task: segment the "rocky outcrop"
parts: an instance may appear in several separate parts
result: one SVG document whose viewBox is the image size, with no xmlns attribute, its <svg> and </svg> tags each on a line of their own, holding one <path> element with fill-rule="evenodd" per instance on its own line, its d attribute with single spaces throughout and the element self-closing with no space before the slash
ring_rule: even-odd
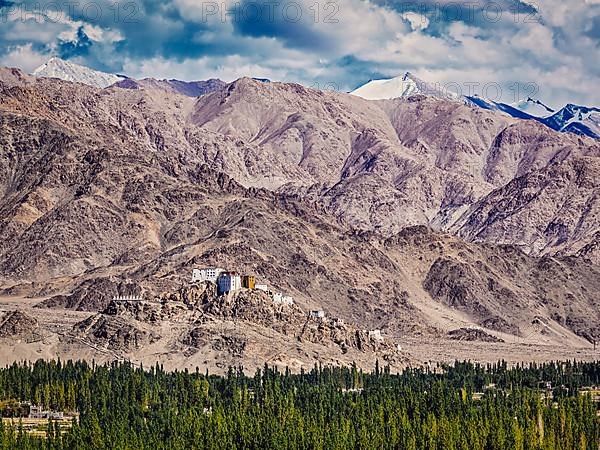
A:
<svg viewBox="0 0 600 450">
<path fill-rule="evenodd" d="M 213 301 L 217 296 L 217 288 L 215 284 L 210 282 L 204 282 L 186 286 L 185 286 L 174 292 L 161 294 L 157 298 L 158 301 L 164 303 L 178 303 L 180 302 L 191 307 L 199 307 Z"/>
<path fill-rule="evenodd" d="M 297 305 L 275 304 L 271 296 L 265 292 L 253 290 L 242 290 L 213 298 L 201 305 L 201 309 L 206 315 L 216 317 L 220 319 L 236 321 L 238 320 L 252 323 L 276 330 L 284 334 L 293 334 L 302 323 L 305 314 Z"/>
<path fill-rule="evenodd" d="M 108 307 L 114 297 L 142 296 L 142 290 L 138 285 L 113 278 L 94 278 L 96 279 L 87 280 L 78 285 L 71 294 L 54 296 L 38 304 L 38 307 L 49 308 L 62 308 L 75 309 L 81 311 L 101 311 Z"/>
<path fill-rule="evenodd" d="M 388 354 L 390 357 L 398 351 L 392 341 L 382 336 L 380 331 L 361 330 L 339 318 L 313 318 L 297 305 L 275 303 L 271 295 L 263 291 L 243 289 L 223 295 L 217 295 L 214 283 L 206 282 L 182 288 L 175 292 L 164 294 L 152 301 L 112 301 L 102 313 L 78 324 L 77 328 L 86 335 L 104 339 L 111 348 L 133 349 L 142 342 L 147 342 L 155 337 L 142 331 L 135 323 L 157 325 L 171 321 L 190 326 L 178 339 L 181 343 L 194 349 L 209 349 L 219 352 L 227 351 L 231 356 L 242 357 L 249 338 L 240 331 L 234 334 L 215 331 L 215 325 L 228 323 L 234 330 L 238 327 L 262 328 L 300 342 L 306 342 L 335 348 L 344 355 L 352 350 L 368 354 Z"/>
<path fill-rule="evenodd" d="M 201 349 L 207 347 L 217 352 L 227 353 L 236 358 L 243 358 L 248 341 L 248 339 L 240 335 L 236 336 L 220 334 L 216 334 L 205 328 L 197 327 L 192 329 L 182 337 L 182 343 L 196 349 Z"/>
<path fill-rule="evenodd" d="M 505 341 L 484 331 L 480 329 L 466 328 L 459 328 L 461 329 L 452 330 L 448 333 L 448 337 L 453 340 L 460 341 L 473 341 L 493 343 L 498 342 L 503 342 Z"/>
<path fill-rule="evenodd" d="M 141 301 L 128 300 L 114 300 L 101 312 L 108 316 L 127 316 L 137 321 L 149 323 L 158 324 L 175 317 L 186 313 L 189 309 L 184 304 L 177 302 Z"/>
<path fill-rule="evenodd" d="M 481 300 L 482 287 L 485 283 L 479 277 L 478 273 L 465 264 L 445 258 L 439 258 L 434 263 L 424 281 L 423 286 L 434 299 L 438 299 L 448 306 L 468 313 L 474 316 L 487 316 L 492 313 Z"/>
<path fill-rule="evenodd" d="M 512 320 L 509 324 L 503 317 L 518 309 L 519 299 L 517 294 L 513 291 L 494 273 L 492 268 L 487 266 L 481 261 L 476 261 L 476 267 L 457 260 L 442 257 L 437 259 L 431 267 L 423 283 L 424 289 L 435 299 L 454 309 L 458 310 L 467 314 L 479 324 L 488 328 L 513 334 L 520 334 L 519 330 Z"/>
<path fill-rule="evenodd" d="M 75 325 L 73 331 L 78 337 L 83 338 L 87 341 L 104 348 L 114 351 L 131 351 L 142 348 L 157 341 L 161 337 L 157 333 L 140 329 L 120 317 L 114 317 L 101 314 L 97 314 Z"/>
<path fill-rule="evenodd" d="M 315 343 L 323 343 L 338 346 L 343 353 L 347 353 L 351 348 L 362 352 L 392 352 L 396 351 L 394 344 L 388 339 L 381 335 L 381 331 L 374 330 L 370 331 L 366 330 L 361 330 L 336 318 L 308 318 L 297 337 L 300 341 L 304 340 Z"/>
<path fill-rule="evenodd" d="M 8 338 L 6 337 L 21 338 L 30 336 L 39 331 L 38 320 L 20 311 L 12 311 L 0 316 L 0 338 Z"/>
</svg>

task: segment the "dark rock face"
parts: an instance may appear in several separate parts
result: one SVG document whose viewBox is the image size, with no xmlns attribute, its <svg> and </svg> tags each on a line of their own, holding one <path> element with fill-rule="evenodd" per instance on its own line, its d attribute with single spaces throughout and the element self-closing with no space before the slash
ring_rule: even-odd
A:
<svg viewBox="0 0 600 450">
<path fill-rule="evenodd" d="M 183 337 L 182 342 L 186 345 L 196 348 L 201 348 L 209 344 L 213 338 L 212 333 L 208 330 L 201 327 L 197 327 L 192 329 Z"/>
<path fill-rule="evenodd" d="M 478 279 L 478 275 L 467 266 L 458 262 L 443 258 L 439 258 L 432 266 L 423 284 L 424 287 L 434 299 L 438 299 L 449 306 L 469 313 L 476 316 L 484 316 L 491 313 L 479 299 L 481 291 L 482 280 Z"/>
<path fill-rule="evenodd" d="M 181 302 L 190 307 L 195 307 L 197 308 L 207 304 L 217 297 L 217 288 L 215 284 L 210 282 L 205 282 L 203 283 L 197 283 L 193 285 L 183 287 L 175 292 L 161 295 L 158 299 L 162 302 Z"/>
<path fill-rule="evenodd" d="M 112 301 L 102 313 L 109 316 L 127 316 L 132 318 L 137 321 L 153 324 L 159 324 L 164 321 L 183 314 L 189 309 L 185 305 L 175 302 L 139 301 Z"/>
<path fill-rule="evenodd" d="M 503 340 L 495 336 L 489 334 L 479 329 L 463 328 L 459 328 L 461 329 L 452 330 L 448 333 L 449 339 L 460 341 L 474 341 L 494 343 L 495 342 L 504 342 Z"/>
<path fill-rule="evenodd" d="M 170 80 L 164 80 L 148 79 L 136 80 L 128 78 L 113 84 L 112 87 L 135 90 L 146 88 L 149 89 L 159 89 L 171 93 L 175 93 L 191 97 L 198 97 L 224 88 L 226 83 L 217 79 L 212 79 L 204 81 L 195 81 L 189 82 L 172 79 Z"/>
<path fill-rule="evenodd" d="M 531 326 L 543 316 L 543 322 L 554 321 L 589 340 L 597 333 L 598 314 L 596 309 L 599 302 L 593 293 L 597 288 L 597 267 L 584 260 L 573 258 L 562 260 L 548 257 L 540 258 L 528 257 L 512 247 L 493 248 L 488 246 L 483 254 L 469 256 L 466 251 L 460 251 L 457 258 L 440 257 L 433 262 L 423 282 L 423 287 L 435 300 L 467 314 L 478 325 L 488 329 L 516 335 L 532 332 Z"/>
<path fill-rule="evenodd" d="M 136 89 L 140 89 L 140 85 L 137 80 L 129 78 L 127 78 L 113 84 L 112 86 L 114 87 L 118 87 L 124 89 L 130 89 L 134 90 Z"/>
<path fill-rule="evenodd" d="M 182 341 L 185 345 L 199 349 L 208 346 L 213 350 L 218 352 L 227 353 L 235 358 L 242 358 L 244 355 L 248 341 L 244 338 L 239 336 L 223 335 L 216 335 L 202 328 L 195 328 L 185 335 Z"/>
<path fill-rule="evenodd" d="M 488 329 L 507 333 L 511 334 L 518 335 L 520 332 L 519 328 L 509 322 L 501 317 L 491 317 L 482 321 L 481 324 Z"/>
</svg>

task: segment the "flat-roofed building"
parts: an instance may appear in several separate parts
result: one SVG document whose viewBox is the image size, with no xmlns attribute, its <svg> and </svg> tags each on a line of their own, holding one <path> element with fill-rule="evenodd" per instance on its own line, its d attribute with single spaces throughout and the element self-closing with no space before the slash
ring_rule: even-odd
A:
<svg viewBox="0 0 600 450">
<path fill-rule="evenodd" d="M 252 275 L 244 275 L 242 278 L 242 287 L 248 289 L 255 289 L 255 277 Z"/>
<path fill-rule="evenodd" d="M 368 332 L 369 339 L 373 340 L 374 341 L 383 341 L 384 339 L 381 333 L 381 330 L 373 330 Z"/>
<path fill-rule="evenodd" d="M 218 293 L 223 294 L 241 289 L 242 286 L 241 281 L 241 276 L 236 272 L 222 272 L 217 279 Z"/>
<path fill-rule="evenodd" d="M 192 278 L 192 282 L 203 282 L 208 281 L 216 283 L 218 278 L 221 273 L 225 272 L 225 269 L 214 267 L 208 267 L 210 268 L 193 269 Z"/>
<path fill-rule="evenodd" d="M 310 312 L 310 316 L 311 318 L 320 319 L 324 319 L 325 317 L 325 312 L 322 310 L 313 310 L 311 311 Z"/>
</svg>

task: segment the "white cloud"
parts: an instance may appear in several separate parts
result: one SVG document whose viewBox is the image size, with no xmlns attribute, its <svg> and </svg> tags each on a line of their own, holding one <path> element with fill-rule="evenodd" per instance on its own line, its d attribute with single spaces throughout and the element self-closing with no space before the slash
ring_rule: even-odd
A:
<svg viewBox="0 0 600 450">
<path fill-rule="evenodd" d="M 428 18 L 424 15 L 412 12 L 408 12 L 401 15 L 403 18 L 409 21 L 410 24 L 413 31 L 421 31 L 425 29 L 429 26 L 430 22 Z"/>
<path fill-rule="evenodd" d="M 532 83 L 539 86 L 537 96 L 557 108 L 568 102 L 600 105 L 600 92 L 594 86 L 600 85 L 600 75 L 598 42 L 583 34 L 590 19 L 590 12 L 582 1 L 577 1 L 577 14 L 562 6 L 552 11 L 546 18 L 544 11 L 550 7 L 551 0 L 540 6 L 542 20 L 524 21 L 524 15 L 517 24 L 513 15 L 506 14 L 495 26 L 481 27 L 453 21 L 442 36 L 431 36 L 417 29 L 409 33 L 399 33 L 380 47 L 373 46 L 370 51 L 358 53 L 363 58 L 374 62 L 374 66 L 389 76 L 397 76 L 408 69 L 430 82 L 453 83 L 460 86 L 466 91 L 469 84 L 477 84 L 480 95 L 485 87 L 493 83 L 502 86 L 503 101 L 512 102 L 533 92 L 524 90 L 524 86 L 530 87 Z M 490 96 L 495 91 L 493 86 L 489 88 Z M 572 15 L 568 22 L 563 18 Z M 566 27 L 557 29 L 561 24 Z"/>
<path fill-rule="evenodd" d="M 395 76 L 409 70 L 429 81 L 445 83 L 499 83 L 503 88 L 505 101 L 513 101 L 516 94 L 509 89 L 512 84 L 534 82 L 540 86 L 539 97 L 545 102 L 559 107 L 567 101 L 600 105 L 600 72 L 598 39 L 591 36 L 599 13 L 598 0 L 534 0 L 540 15 L 536 21 L 525 15 L 504 14 L 499 22 L 442 23 L 443 18 L 427 18 L 421 13 L 397 11 L 368 0 L 338 0 L 334 3 L 297 0 L 304 15 L 296 34 L 282 32 L 279 26 L 265 32 L 283 36 L 257 38 L 246 35 L 232 24 L 233 16 L 222 14 L 240 0 L 216 0 L 217 14 L 212 14 L 208 4 L 190 0 L 171 0 L 154 6 L 165 13 L 146 16 L 152 8 L 142 9 L 139 23 L 129 29 L 121 24 L 113 24 L 115 29 L 68 19 L 51 22 L 43 18 L 9 21 L 0 30 L 0 41 L 10 48 L 4 59 L 20 66 L 30 66 L 32 60 L 43 58 L 22 42 L 42 43 L 50 50 L 56 47 L 56 39 L 73 40 L 80 25 L 94 43 L 92 49 L 94 61 L 111 64 L 125 60 L 123 71 L 132 76 L 174 77 L 188 80 L 218 77 L 228 81 L 244 76 L 267 77 L 275 80 L 301 82 L 310 86 L 333 83 L 345 91 L 377 74 Z M 182 55 L 181 39 L 197 50 L 206 46 L 206 55 L 195 57 Z M 113 43 L 123 41 L 127 53 L 118 54 Z M 139 32 L 150 23 L 154 24 L 151 35 Z M 135 48 L 127 49 L 128 37 L 135 39 Z M 180 20 L 171 14 L 175 9 L 184 20 Z M 149 49 L 145 52 L 138 50 L 147 42 Z M 295 25 L 288 20 L 285 32 Z M 440 5 L 448 4 L 452 0 L 440 0 Z M 178 42 L 168 41 L 174 36 L 178 37 Z M 346 61 L 338 67 L 334 61 Z M 311 34 L 312 41 L 301 33 Z M 144 53 L 151 56 L 135 57 Z"/>
<path fill-rule="evenodd" d="M 181 61 L 174 61 L 159 57 L 141 61 L 133 60 L 127 60 L 124 66 L 126 73 L 135 77 L 174 78 L 185 80 L 201 80 L 211 78 L 219 78 L 225 81 L 232 81 L 242 77 L 254 77 L 267 78 L 275 80 L 285 79 L 288 72 L 286 68 L 278 69 L 265 66 L 254 62 L 250 59 L 235 55 L 224 57 L 206 57 L 195 59 L 188 59 Z"/>
<path fill-rule="evenodd" d="M 18 67 L 27 72 L 30 73 L 36 68 L 43 64 L 48 58 L 48 56 L 37 52 L 32 49 L 32 44 L 24 44 L 26 45 L 17 46 L 9 48 L 7 53 L 0 58 L 0 65 L 8 67 Z"/>
</svg>

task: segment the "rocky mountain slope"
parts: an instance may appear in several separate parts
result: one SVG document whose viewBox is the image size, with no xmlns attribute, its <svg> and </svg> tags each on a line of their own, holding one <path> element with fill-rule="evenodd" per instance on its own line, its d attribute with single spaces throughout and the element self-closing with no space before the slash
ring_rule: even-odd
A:
<svg viewBox="0 0 600 450">
<path fill-rule="evenodd" d="M 568 104 L 562 109 L 543 120 L 544 123 L 553 129 L 560 131 L 573 133 L 588 136 L 600 139 L 600 108 L 583 106 Z"/>
<path fill-rule="evenodd" d="M 152 331 L 144 321 L 116 311 L 113 295 L 142 295 L 146 301 L 173 295 L 188 285 L 192 267 L 214 265 L 256 274 L 258 279 L 294 296 L 300 310 L 323 309 L 358 330 L 381 329 L 389 336 L 424 336 L 435 338 L 473 336 L 477 339 L 584 346 L 600 334 L 597 299 L 600 255 L 600 217 L 598 213 L 598 178 L 600 146 L 595 140 L 555 132 L 536 122 L 520 120 L 466 105 L 421 95 L 403 99 L 370 101 L 344 94 L 320 92 L 296 85 L 242 79 L 197 99 L 150 85 L 137 90 L 113 86 L 104 90 L 63 81 L 29 77 L 15 70 L 1 69 L 0 76 L 0 283 L 4 294 L 46 297 L 38 310 L 77 310 L 88 314 L 68 336 L 125 353 L 164 345 L 164 331 Z M 209 345 L 241 347 L 246 335 L 263 342 L 251 324 L 233 339 Z M 212 324 L 191 334 L 185 342 L 204 342 Z M 333 334 L 322 330 L 301 335 L 311 342 Z M 285 336 L 275 323 L 266 327 Z M 189 332 L 191 316 L 180 326 Z"/>
<path fill-rule="evenodd" d="M 204 81 L 197 81 L 187 82 L 174 79 L 166 80 L 160 80 L 152 78 L 146 78 L 141 80 L 137 80 L 129 78 L 116 82 L 113 86 L 125 89 L 152 89 L 163 90 L 169 93 L 181 94 L 190 97 L 196 97 L 225 88 L 226 83 L 218 79 L 212 79 Z"/>
</svg>

